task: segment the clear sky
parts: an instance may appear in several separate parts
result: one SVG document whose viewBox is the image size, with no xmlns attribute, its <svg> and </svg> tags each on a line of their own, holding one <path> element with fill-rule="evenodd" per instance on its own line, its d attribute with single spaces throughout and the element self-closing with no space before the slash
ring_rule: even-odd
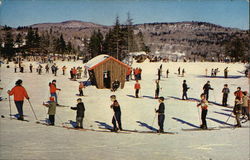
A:
<svg viewBox="0 0 250 160">
<path fill-rule="evenodd" d="M 158 22 L 169 22 L 192 21 L 199 21 L 208 22 L 227 27 L 231 27 L 243 29 L 249 29 L 249 0 L 0 0 L 0 25 L 8 25 L 13 27 L 29 25 L 38 23 L 53 22 L 60 22 L 68 20 L 78 20 L 106 25 L 113 25 L 117 14 L 120 18 L 121 23 L 125 22 L 128 13 L 129 11 L 135 24 Z"/>
</svg>

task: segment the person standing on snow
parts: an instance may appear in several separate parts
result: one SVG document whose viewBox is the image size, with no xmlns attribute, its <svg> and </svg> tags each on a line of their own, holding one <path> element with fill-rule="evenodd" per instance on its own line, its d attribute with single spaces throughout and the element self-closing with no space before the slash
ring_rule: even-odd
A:
<svg viewBox="0 0 250 160">
<path fill-rule="evenodd" d="M 72 110 L 77 110 L 76 119 L 77 126 L 74 128 L 81 128 L 82 130 L 83 126 L 83 121 L 85 109 L 84 103 L 83 103 L 81 98 L 79 98 L 77 99 L 77 103 L 78 103 L 76 107 L 71 107 Z"/>
<path fill-rule="evenodd" d="M 51 96 L 54 97 L 55 97 L 55 101 L 58 106 L 59 104 L 58 103 L 58 99 L 56 91 L 58 90 L 61 91 L 61 89 L 57 88 L 56 85 L 56 80 L 53 80 L 52 83 L 49 83 L 50 91 Z"/>
<path fill-rule="evenodd" d="M 113 129 L 112 131 L 117 132 L 119 128 L 120 131 L 122 131 L 121 115 L 121 111 L 120 106 L 117 100 L 116 101 L 116 97 L 115 95 L 111 95 L 110 97 L 112 102 L 114 103 L 112 104 L 111 104 L 110 108 L 113 109 L 114 113 L 114 115 L 112 119 Z M 117 126 L 117 122 L 118 124 L 118 129 Z"/>
<path fill-rule="evenodd" d="M 158 110 L 155 109 L 155 112 L 158 113 L 158 120 L 159 130 L 156 132 L 160 133 L 163 133 L 164 131 L 164 127 L 165 113 L 164 115 L 165 110 L 164 97 L 160 97 L 159 100 L 158 100 L 160 104 Z"/>
<path fill-rule="evenodd" d="M 228 78 L 228 68 L 227 66 L 224 70 L 224 78 Z"/>
<path fill-rule="evenodd" d="M 155 81 L 156 85 L 155 95 L 155 99 L 158 99 L 160 90 L 159 80 L 157 80 Z"/>
<path fill-rule="evenodd" d="M 23 106 L 24 98 L 28 99 L 29 101 L 29 97 L 27 93 L 25 88 L 22 85 L 22 80 L 20 79 L 18 80 L 17 80 L 15 84 L 16 86 L 11 89 L 11 91 L 7 90 L 9 91 L 7 92 L 10 96 L 13 95 L 14 95 L 14 101 L 19 115 L 18 120 L 24 120 L 23 115 Z"/>
<path fill-rule="evenodd" d="M 184 80 L 182 85 L 183 89 L 183 91 L 182 100 L 186 100 L 183 98 L 185 97 L 186 99 L 187 101 L 188 100 L 187 93 L 187 92 L 189 88 L 186 83 L 186 80 Z"/>
<path fill-rule="evenodd" d="M 136 82 L 134 86 L 135 92 L 135 97 L 138 98 L 139 98 L 138 93 L 139 95 L 139 90 L 141 89 L 140 84 L 137 79 Z"/>
<path fill-rule="evenodd" d="M 201 100 L 199 104 L 197 104 L 197 107 L 201 106 L 202 111 L 201 113 L 201 117 L 202 123 L 200 127 L 202 128 L 200 129 L 207 129 L 206 116 L 207 116 L 208 108 L 208 101 L 206 99 L 206 95 L 204 93 L 200 95 L 201 99 Z"/>
<path fill-rule="evenodd" d="M 50 121 L 49 125 L 54 125 L 55 121 L 56 107 L 56 103 L 54 97 L 50 97 L 50 102 L 49 100 L 48 104 L 43 103 L 44 106 L 48 107 L 49 123 Z"/>
<path fill-rule="evenodd" d="M 84 96 L 83 93 L 83 88 L 85 88 L 84 83 L 82 82 L 80 82 L 79 87 L 79 96 Z"/>
<path fill-rule="evenodd" d="M 206 81 L 208 82 L 203 86 L 204 93 L 206 97 L 207 102 L 208 101 L 209 95 L 209 90 L 213 90 L 213 88 L 211 88 L 210 81 Z"/>
<path fill-rule="evenodd" d="M 178 75 L 180 75 L 180 70 L 181 70 L 179 66 L 178 71 Z"/>
<path fill-rule="evenodd" d="M 227 103 L 228 95 L 230 92 L 229 87 L 228 89 L 228 84 L 224 84 L 224 87 L 222 91 L 223 95 L 222 104 L 222 106 L 227 106 Z"/>
<path fill-rule="evenodd" d="M 166 74 L 166 78 L 168 78 L 169 73 L 169 69 L 167 69 Z"/>
</svg>

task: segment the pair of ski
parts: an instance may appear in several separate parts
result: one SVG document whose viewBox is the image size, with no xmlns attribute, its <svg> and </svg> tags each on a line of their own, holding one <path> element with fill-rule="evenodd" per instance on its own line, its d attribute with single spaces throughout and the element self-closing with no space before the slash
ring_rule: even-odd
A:
<svg viewBox="0 0 250 160">
<path fill-rule="evenodd" d="M 235 126 L 220 126 L 218 127 L 213 127 L 205 129 L 200 128 L 196 128 L 182 129 L 182 131 L 209 131 L 216 130 L 225 129 L 229 129 L 244 128 L 249 128 L 249 126 L 243 126 L 239 127 Z"/>
</svg>

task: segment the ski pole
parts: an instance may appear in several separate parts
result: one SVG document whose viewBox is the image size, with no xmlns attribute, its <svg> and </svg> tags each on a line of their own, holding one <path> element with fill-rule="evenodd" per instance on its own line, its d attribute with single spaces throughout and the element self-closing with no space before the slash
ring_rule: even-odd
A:
<svg viewBox="0 0 250 160">
<path fill-rule="evenodd" d="M 155 119 L 156 119 L 157 114 L 156 112 L 151 126 L 153 127 Z"/>
<path fill-rule="evenodd" d="M 11 113 L 12 115 L 11 109 L 11 105 L 10 94 L 9 96 L 9 102 L 10 114 L 10 120 L 11 118 Z"/>
<path fill-rule="evenodd" d="M 233 110 L 230 115 L 229 114 L 228 118 L 223 125 L 225 125 L 229 120 L 233 113 Z"/>
<path fill-rule="evenodd" d="M 213 89 L 213 94 L 215 102 L 217 103 L 216 98 L 214 91 Z"/>
<path fill-rule="evenodd" d="M 31 108 L 36 120 L 38 121 L 37 117 L 34 110 L 32 105 L 29 99 L 28 100 L 28 101 L 30 105 Z"/>
<path fill-rule="evenodd" d="M 199 108 L 197 108 L 198 110 L 198 114 L 200 125 L 201 123 L 200 112 Z"/>
</svg>

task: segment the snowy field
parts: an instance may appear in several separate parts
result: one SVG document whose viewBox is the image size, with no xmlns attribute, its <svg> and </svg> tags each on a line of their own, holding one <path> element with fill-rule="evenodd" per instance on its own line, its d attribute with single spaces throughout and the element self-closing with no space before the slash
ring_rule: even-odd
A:
<svg viewBox="0 0 250 160">
<path fill-rule="evenodd" d="M 234 117 L 229 118 L 228 124 L 223 124 L 231 113 L 232 108 L 226 108 L 215 104 L 221 103 L 222 97 L 221 91 L 225 83 L 227 83 L 231 92 L 229 96 L 229 103 L 232 107 L 234 99 L 233 93 L 239 85 L 243 91 L 249 91 L 248 79 L 240 72 L 244 70 L 244 64 L 206 63 L 199 62 L 195 63 L 172 62 L 168 63 L 154 63 L 145 62 L 140 64 L 133 63 L 133 67 L 142 67 L 142 80 L 140 81 L 142 89 L 140 95 L 142 98 L 136 99 L 131 97 L 134 93 L 134 81 L 126 82 L 125 88 L 114 93 L 106 89 L 97 89 L 92 85 L 83 90 L 87 96 L 83 98 L 86 110 L 84 121 L 84 127 L 91 129 L 99 129 L 99 127 L 107 127 L 112 126 L 111 120 L 113 112 L 109 107 L 111 103 L 109 96 L 115 94 L 121 106 L 122 114 L 122 124 L 124 129 L 148 131 L 153 128 L 158 129 L 157 122 L 157 118 L 152 125 L 155 114 L 154 110 L 159 104 L 157 100 L 153 99 L 155 90 L 155 83 L 157 68 L 162 64 L 164 77 L 167 69 L 170 70 L 169 78 L 162 78 L 159 85 L 161 86 L 160 95 L 165 97 L 165 112 L 166 116 L 164 126 L 164 131 L 175 132 L 179 134 L 167 135 L 132 133 L 127 134 L 119 133 L 112 133 L 70 130 L 64 128 L 41 125 L 35 123 L 35 118 L 28 103 L 25 99 L 24 110 L 25 118 L 31 122 L 24 122 L 8 119 L 9 109 L 8 99 L 0 102 L 0 114 L 7 118 L 0 118 L 0 159 L 52 159 L 59 160 L 63 159 L 106 160 L 191 160 L 249 160 L 249 128 L 224 128 L 219 130 L 205 131 L 183 131 L 182 129 L 194 128 L 200 125 L 196 102 L 178 100 L 182 94 L 182 81 L 187 79 L 187 85 L 192 88 L 188 91 L 188 96 L 191 98 L 199 99 L 204 84 L 209 80 L 214 91 L 210 91 L 210 99 L 212 102 L 209 106 L 209 111 L 207 117 L 208 128 L 233 125 L 236 123 Z M 10 68 L 7 68 L 5 63 L 1 68 L 1 85 L 4 89 L 1 95 L 5 98 L 9 97 L 6 92 L 13 87 L 17 79 L 23 79 L 23 85 L 26 89 L 29 95 L 36 114 L 39 120 L 45 120 L 47 116 L 47 108 L 41 104 L 48 100 L 49 92 L 48 83 L 55 79 L 57 80 L 57 87 L 63 89 L 59 94 L 59 104 L 71 106 L 75 106 L 77 97 L 79 83 L 69 80 L 69 69 L 74 66 L 83 66 L 82 62 L 56 62 L 60 69 L 56 77 L 51 74 L 45 74 L 39 75 L 35 72 L 29 73 L 28 69 L 29 63 L 26 61 L 25 73 L 14 73 L 14 65 L 10 62 Z M 57 108 L 56 125 L 61 125 L 62 121 L 71 127 L 70 120 L 75 121 L 76 112 L 67 107 L 62 108 Z M 212 68 L 219 68 L 220 71 L 217 78 L 205 77 L 205 68 L 207 68 L 209 75 Z M 186 73 L 185 77 L 177 77 L 177 71 L 178 67 L 185 68 Z M 223 79 L 223 72 L 225 67 L 229 67 L 229 79 Z M 61 69 L 63 65 L 67 65 L 67 75 L 63 76 Z M 17 113 L 13 100 L 12 103 L 12 112 Z M 249 126 L 249 121 L 242 126 Z M 32 62 L 36 68 L 37 62 Z"/>
</svg>

